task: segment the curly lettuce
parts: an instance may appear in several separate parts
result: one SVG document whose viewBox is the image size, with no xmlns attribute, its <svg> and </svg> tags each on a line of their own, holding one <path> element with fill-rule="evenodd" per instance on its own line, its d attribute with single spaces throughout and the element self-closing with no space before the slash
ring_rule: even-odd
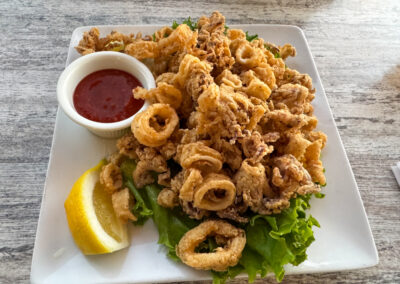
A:
<svg viewBox="0 0 400 284">
<path fill-rule="evenodd" d="M 307 258 L 306 250 L 314 240 L 313 227 L 320 226 L 317 220 L 310 215 L 306 216 L 306 211 L 310 206 L 309 202 L 311 195 L 297 197 L 291 200 L 290 207 L 277 214 L 267 216 L 254 214 L 250 218 L 250 222 L 242 227 L 246 233 L 247 241 L 240 260 L 238 264 L 224 272 L 212 272 L 214 284 L 222 284 L 242 273 L 246 273 L 251 284 L 257 276 L 264 277 L 269 273 L 274 273 L 277 281 L 282 281 L 285 271 L 283 266 L 287 264 L 298 265 Z M 132 174 L 136 163 L 132 160 L 127 160 L 121 166 L 125 185 L 131 190 L 136 199 L 136 203 L 133 212 L 138 218 L 135 224 L 143 224 L 150 216 L 157 227 L 159 234 L 159 244 L 166 246 L 168 256 L 175 261 L 180 261 L 176 254 L 175 249 L 183 235 L 188 231 L 199 224 L 199 221 L 191 219 L 178 208 L 169 209 L 158 206 L 157 199 L 161 186 L 155 184 L 146 186 L 139 190 L 133 185 Z M 216 247 L 215 242 L 208 240 L 199 248 L 203 251 L 212 251 Z M 322 198 L 322 194 L 316 197 Z"/>
<path fill-rule="evenodd" d="M 170 209 L 165 208 L 160 206 L 157 202 L 157 196 L 161 189 L 160 185 L 155 185 L 151 185 L 145 186 L 145 193 L 147 196 L 151 205 L 151 207 L 154 213 L 152 217 L 154 222 L 157 227 L 159 234 L 159 238 L 158 243 L 164 245 L 168 250 L 168 256 L 172 259 L 176 261 L 181 261 L 176 254 L 175 248 L 185 233 L 199 224 L 199 222 L 195 220 L 191 219 L 178 208 Z"/>
<path fill-rule="evenodd" d="M 249 36 L 248 31 L 245 32 L 246 38 L 246 40 L 250 42 L 256 39 L 258 39 L 258 34 L 250 35 Z"/>
<path fill-rule="evenodd" d="M 122 174 L 124 184 L 132 193 L 135 199 L 135 204 L 131 212 L 137 217 L 137 221 L 133 221 L 135 225 L 143 225 L 149 218 L 153 216 L 154 212 L 151 208 L 150 203 L 147 197 L 147 195 L 143 195 L 135 186 L 133 181 L 132 174 L 136 167 L 136 162 L 133 160 L 125 160 L 120 167 Z"/>
<path fill-rule="evenodd" d="M 175 251 L 175 248 L 184 234 L 191 229 L 199 224 L 199 221 L 191 219 L 178 208 L 168 209 L 160 206 L 157 202 L 158 195 L 162 188 L 162 187 L 156 184 L 148 185 L 141 189 L 137 189 L 134 184 L 132 177 L 132 173 L 136 166 L 135 160 L 125 160 L 121 165 L 121 169 L 125 186 L 128 187 L 135 197 L 135 204 L 132 210 L 133 214 L 139 219 L 133 223 L 136 225 L 141 225 L 151 217 L 157 227 L 159 234 L 159 239 L 158 243 L 164 245 L 168 250 L 168 256 L 174 260 L 179 261 Z"/>
<path fill-rule="evenodd" d="M 192 17 L 188 17 L 188 18 L 183 20 L 182 24 L 186 24 L 192 31 L 196 31 L 194 30 L 198 29 L 197 23 L 190 18 Z M 171 27 L 173 28 L 171 29 L 176 29 L 180 24 L 174 20 Z"/>
<path fill-rule="evenodd" d="M 284 276 L 284 265 L 290 264 L 297 266 L 307 258 L 306 250 L 315 239 L 312 228 L 314 226 L 320 226 L 317 220 L 311 216 L 307 216 L 305 211 L 310 207 L 309 202 L 311 195 L 301 196 L 291 200 L 290 207 L 279 214 L 269 216 L 257 215 L 253 216 L 245 227 L 247 241 L 238 265 L 225 272 L 213 272 L 214 283 L 223 283 L 229 278 L 233 278 L 238 274 L 244 272 L 248 274 L 248 282 L 253 282 L 257 276 L 264 277 L 270 272 L 274 273 L 277 281 L 280 282 Z"/>
</svg>

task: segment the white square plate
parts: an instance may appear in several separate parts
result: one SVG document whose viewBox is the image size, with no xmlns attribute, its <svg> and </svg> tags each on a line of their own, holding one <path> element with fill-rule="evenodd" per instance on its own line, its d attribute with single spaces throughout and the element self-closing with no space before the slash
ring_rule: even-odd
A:
<svg viewBox="0 0 400 284">
<path fill-rule="evenodd" d="M 86 170 L 96 165 L 98 161 L 115 150 L 115 140 L 100 139 L 68 119 L 59 108 L 57 115 L 52 147 L 34 249 L 31 272 L 31 282 L 36 283 L 116 283 L 161 282 L 212 279 L 209 272 L 198 271 L 168 259 L 163 248 L 157 244 L 158 234 L 152 222 L 148 222 L 142 227 L 131 227 L 130 231 L 132 242 L 129 248 L 113 254 L 97 256 L 84 256 L 75 245 L 68 227 L 63 204 L 75 180 Z M 378 256 L 366 215 L 355 180 L 336 127 L 314 62 L 302 30 L 294 26 L 272 25 L 243 25 L 235 27 L 258 35 L 266 40 L 279 45 L 290 43 L 297 49 L 297 56 L 287 60 L 287 65 L 311 76 L 316 90 L 316 97 L 313 103 L 316 115 L 319 120 L 318 128 L 328 135 L 328 142 L 322 156 L 328 184 L 322 191 L 326 193 L 325 199 L 313 199 L 310 213 L 320 221 L 321 229 L 315 228 L 315 242 L 308 248 L 308 259 L 297 267 L 287 265 L 285 273 L 307 273 L 335 271 L 369 267 L 378 264 Z M 103 37 L 114 29 L 124 33 L 135 33 L 140 31 L 144 34 L 152 34 L 159 26 L 102 26 L 100 30 Z M 68 54 L 67 65 L 80 56 L 73 47 L 77 45 L 83 34 L 90 27 L 80 27 L 73 32 Z"/>
</svg>

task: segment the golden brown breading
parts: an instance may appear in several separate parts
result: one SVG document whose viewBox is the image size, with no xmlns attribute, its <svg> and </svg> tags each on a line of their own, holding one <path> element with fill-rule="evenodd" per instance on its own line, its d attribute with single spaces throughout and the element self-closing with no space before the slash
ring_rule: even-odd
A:
<svg viewBox="0 0 400 284">
<path fill-rule="evenodd" d="M 179 201 L 177 193 L 173 191 L 169 188 L 163 188 L 158 195 L 157 199 L 157 203 L 161 206 L 167 208 L 172 208 L 178 205 L 179 203 Z"/>
<path fill-rule="evenodd" d="M 162 82 L 158 83 L 156 88 L 149 90 L 147 90 L 141 87 L 138 87 L 133 90 L 133 94 L 134 98 L 139 99 L 146 100 L 150 103 L 153 104 L 157 103 L 166 104 L 170 105 L 172 108 L 177 109 L 179 108 L 182 102 L 182 95 L 179 89 L 176 88 L 172 85 Z"/>
<path fill-rule="evenodd" d="M 203 17 L 198 21 L 199 33 L 195 53 L 200 59 L 208 61 L 214 67 L 213 74 L 215 77 L 225 69 L 229 69 L 234 63 L 234 59 L 229 48 L 229 39 L 224 35 L 225 27 L 225 18 L 220 12 L 213 12 L 210 18 Z"/>
<path fill-rule="evenodd" d="M 133 42 L 135 39 L 133 34 L 125 35 L 116 31 L 112 31 L 110 34 L 103 38 L 100 38 L 100 34 L 98 29 L 95 27 L 88 32 L 84 32 L 82 40 L 79 43 L 75 48 L 80 54 L 85 55 L 95 52 L 100 51 L 124 51 L 126 46 Z M 141 38 L 141 35 L 138 36 Z"/>
<path fill-rule="evenodd" d="M 223 271 L 229 267 L 237 264 L 240 258 L 246 242 L 245 230 L 237 228 L 227 222 L 219 220 L 210 220 L 202 223 L 196 227 L 188 231 L 181 239 L 176 249 L 176 253 L 184 263 L 197 269 Z M 207 253 L 199 253 L 195 252 L 196 247 L 202 242 L 206 240 L 208 236 L 222 237 L 218 239 L 222 247 L 216 248 L 213 252 Z"/>
<path fill-rule="evenodd" d="M 158 52 L 159 52 L 157 43 L 152 41 L 136 40 L 126 45 L 124 52 L 140 60 L 146 59 L 149 58 L 154 58 L 158 56 Z"/>
<path fill-rule="evenodd" d="M 108 162 L 111 163 L 112 163 L 119 167 L 124 160 L 125 160 L 125 156 L 121 154 L 118 152 L 114 152 L 113 154 L 109 155 L 109 157 L 107 159 Z"/>
<path fill-rule="evenodd" d="M 133 196 L 131 196 L 128 188 L 124 188 L 124 189 L 114 192 L 111 197 L 112 197 L 112 204 L 115 214 L 116 212 L 117 217 L 121 219 L 123 222 L 127 222 L 129 220 L 135 221 L 138 219 L 132 214 L 131 209 L 134 205 Z"/>
<path fill-rule="evenodd" d="M 197 121 L 196 128 L 198 135 L 210 135 L 212 140 L 217 140 L 221 138 L 228 138 L 232 144 L 238 138 L 243 137 L 243 130 L 249 127 L 251 131 L 261 119 L 266 109 L 262 106 L 254 105 L 252 101 L 243 93 L 239 92 L 235 92 L 233 88 L 227 85 L 223 84 L 219 86 L 215 84 L 211 84 L 200 96 L 198 100 L 198 104 L 196 116 Z"/>
<path fill-rule="evenodd" d="M 281 136 L 286 135 L 290 133 L 295 133 L 299 131 L 309 131 L 314 130 L 316 126 L 318 121 L 314 116 L 308 116 L 303 114 L 297 115 L 293 114 L 288 111 L 282 110 L 275 110 L 269 112 L 265 114 L 261 122 L 261 126 L 265 132 L 279 132 Z"/>
<path fill-rule="evenodd" d="M 233 179 L 238 191 L 242 193 L 244 203 L 248 205 L 251 208 L 257 210 L 261 203 L 263 198 L 263 193 L 271 190 L 267 179 L 264 166 L 260 162 L 255 163 L 247 159 L 243 161 L 243 162 L 240 168 L 236 173 Z"/>
<path fill-rule="evenodd" d="M 305 152 L 311 143 L 309 140 L 305 139 L 302 133 L 299 132 L 295 133 L 288 134 L 288 138 L 289 140 L 284 149 L 285 153 L 293 155 L 294 157 L 300 161 L 302 161 L 304 157 Z"/>
<path fill-rule="evenodd" d="M 210 84 L 213 83 L 213 79 L 209 72 L 205 71 L 206 70 L 199 69 L 199 70 L 195 72 L 191 72 L 186 81 L 184 86 L 187 94 L 191 97 L 192 101 L 197 102 L 198 99 L 205 89 L 207 89 Z"/>
<path fill-rule="evenodd" d="M 164 38 L 168 37 L 173 31 L 174 30 L 170 27 L 166 26 L 162 28 L 154 33 L 154 41 L 157 42 Z"/>
<path fill-rule="evenodd" d="M 166 172 L 158 174 L 157 179 L 157 184 L 168 187 L 172 186 L 171 185 L 171 173 L 169 167 Z"/>
<path fill-rule="evenodd" d="M 120 138 L 117 142 L 117 148 L 119 149 L 119 153 L 128 157 L 131 159 L 137 159 L 138 157 L 135 150 L 142 146 L 140 144 L 132 133 L 127 133 L 127 134 Z"/>
<path fill-rule="evenodd" d="M 253 70 L 249 70 L 241 74 L 241 79 L 243 83 L 246 87 L 243 87 L 242 90 L 250 97 L 255 97 L 265 101 L 270 97 L 271 91 L 270 87 L 258 78 L 256 74 Z"/>
<path fill-rule="evenodd" d="M 159 147 L 158 146 L 158 151 L 165 159 L 166 160 L 172 159 L 176 155 L 177 149 L 177 144 L 171 141 L 167 141 L 165 144 Z"/>
<path fill-rule="evenodd" d="M 207 217 L 210 215 L 210 211 L 203 209 L 199 209 L 201 208 L 194 207 L 193 202 L 190 202 L 179 199 L 180 205 L 182 209 L 182 211 L 186 213 L 191 219 L 202 220 L 202 219 Z"/>
<path fill-rule="evenodd" d="M 285 44 L 285 45 L 279 48 L 280 55 L 283 60 L 290 56 L 292 57 L 296 56 L 296 50 L 293 46 L 289 44 Z"/>
<path fill-rule="evenodd" d="M 262 136 L 262 137 L 265 143 L 270 143 L 278 141 L 280 137 L 280 133 L 278 132 L 268 132 L 266 133 Z"/>
<path fill-rule="evenodd" d="M 311 176 L 313 181 L 318 183 L 321 185 L 325 185 L 326 183 L 325 175 L 323 174 L 324 170 L 320 157 L 321 150 L 323 146 L 323 141 L 321 139 L 314 141 L 306 150 L 304 156 L 305 163 L 305 167 Z"/>
<path fill-rule="evenodd" d="M 102 169 L 100 173 L 100 183 L 104 185 L 105 191 L 111 194 L 118 190 L 122 187 L 122 176 L 120 168 L 116 165 L 112 163 L 110 163 L 102 167 Z"/>
<path fill-rule="evenodd" d="M 177 113 L 172 107 L 167 104 L 156 103 L 151 105 L 145 110 L 137 114 L 134 118 L 131 125 L 131 129 L 134 135 L 138 141 L 142 144 L 146 146 L 152 147 L 156 147 L 161 146 L 166 143 L 168 139 L 172 134 L 179 123 L 179 119 Z"/>
<path fill-rule="evenodd" d="M 324 148 L 327 142 L 327 135 L 320 131 L 307 131 L 309 132 L 304 132 L 304 136 L 311 142 L 313 142 L 317 140 L 321 140 L 322 144 L 321 148 Z"/>
<path fill-rule="evenodd" d="M 203 182 L 203 178 L 201 173 L 199 169 L 191 168 L 187 170 L 183 170 L 184 174 L 184 181 L 179 190 L 179 197 L 180 199 L 188 202 L 192 202 L 194 198 L 194 194 L 198 186 Z"/>
<path fill-rule="evenodd" d="M 240 148 L 237 143 L 233 144 L 232 144 L 227 141 L 223 139 L 222 139 L 215 141 L 212 147 L 221 153 L 224 162 L 233 170 L 238 170 L 242 162 L 242 152 Z"/>
<path fill-rule="evenodd" d="M 282 85 L 290 83 L 293 84 L 299 84 L 307 88 L 310 92 L 310 93 L 314 93 L 316 91 L 315 90 L 312 85 L 312 81 L 311 77 L 307 74 L 302 74 L 295 70 L 294 69 L 286 68 L 282 79 L 277 82 L 278 86 L 282 86 Z"/>
<path fill-rule="evenodd" d="M 274 106 L 279 109 L 288 109 L 291 113 L 296 114 L 303 114 L 312 115 L 313 109 L 311 102 L 314 96 L 307 88 L 302 86 L 298 84 L 293 84 L 290 83 L 282 85 L 271 94 L 271 99 L 274 103 Z"/>
<path fill-rule="evenodd" d="M 256 163 L 260 161 L 264 158 L 264 156 L 273 152 L 273 147 L 266 144 L 265 143 L 261 135 L 258 131 L 253 131 L 250 135 L 246 136 L 240 141 L 242 146 L 243 152 L 244 155 L 253 162 Z"/>
<path fill-rule="evenodd" d="M 217 211 L 217 216 L 223 219 L 227 219 L 232 220 L 236 222 L 242 223 L 246 223 L 250 220 L 246 217 L 241 216 L 241 214 L 245 213 L 248 207 L 243 201 L 243 200 L 242 196 L 238 195 L 237 196 L 234 203 L 230 206 L 222 210 Z"/>
<path fill-rule="evenodd" d="M 295 157 L 289 154 L 285 154 L 285 155 L 275 158 L 273 163 L 274 167 L 273 171 L 272 184 L 276 186 L 280 189 L 280 194 L 288 195 L 292 195 L 296 191 L 305 191 L 305 188 L 309 188 L 318 190 L 317 186 L 312 182 L 310 175 L 308 172 Z"/>
<path fill-rule="evenodd" d="M 185 180 L 185 170 L 182 170 L 171 179 L 171 190 L 177 193 L 179 193 L 179 192 L 183 185 Z"/>
<path fill-rule="evenodd" d="M 160 56 L 166 56 L 171 55 L 177 52 L 185 51 L 189 51 L 195 46 L 197 39 L 197 32 L 193 32 L 187 25 L 179 25 L 176 29 L 172 31 L 168 37 L 160 39 L 157 43 L 157 48 L 159 52 Z"/>
<path fill-rule="evenodd" d="M 215 150 L 210 147 L 206 146 L 204 142 L 196 142 L 183 145 L 178 151 L 181 151 L 180 158 L 180 163 L 183 168 L 187 169 L 191 168 L 195 168 L 205 173 L 208 172 L 218 172 L 221 170 L 223 162 L 223 157 L 219 152 Z"/>
<path fill-rule="evenodd" d="M 133 177 L 136 187 L 140 188 L 144 186 L 155 182 L 152 172 L 161 173 L 168 171 L 167 164 L 165 158 L 158 153 L 154 148 L 149 147 L 145 147 L 137 150 L 137 153 L 139 160 L 135 169 L 133 173 Z"/>
<path fill-rule="evenodd" d="M 97 44 L 98 46 L 99 36 L 100 34 L 98 28 L 94 27 L 96 28 L 92 28 L 89 32 L 84 32 L 83 37 L 75 48 L 80 54 L 85 55 L 98 51 Z"/>
<path fill-rule="evenodd" d="M 319 192 L 320 188 L 318 185 L 314 184 L 309 173 L 293 155 L 288 154 L 275 158 L 273 161 L 273 171 L 271 179 L 271 185 L 275 188 L 274 193 L 276 194 L 273 198 L 269 197 L 264 198 L 262 204 L 255 210 L 261 214 L 275 214 L 279 213 L 284 209 L 289 207 L 290 203 L 290 199 L 298 194 L 302 195 Z"/>
<path fill-rule="evenodd" d="M 234 184 L 230 178 L 226 175 L 213 173 L 208 173 L 210 174 L 205 175 L 201 183 L 196 188 L 193 198 L 194 202 L 194 206 L 198 208 L 212 211 L 216 211 L 224 209 L 230 206 L 234 201 L 236 194 L 236 188 Z"/>
</svg>

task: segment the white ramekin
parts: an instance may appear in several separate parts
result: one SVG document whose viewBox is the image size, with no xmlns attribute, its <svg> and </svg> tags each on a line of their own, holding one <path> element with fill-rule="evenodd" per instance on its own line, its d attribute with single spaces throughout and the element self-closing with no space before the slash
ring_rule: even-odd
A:
<svg viewBox="0 0 400 284">
<path fill-rule="evenodd" d="M 117 138 L 123 135 L 129 128 L 135 115 L 148 107 L 149 103 L 146 101 L 140 110 L 132 116 L 124 120 L 118 122 L 108 123 L 96 122 L 88 119 L 80 115 L 76 110 L 73 103 L 73 95 L 76 87 L 82 79 L 93 72 L 105 69 L 118 69 L 129 73 L 136 77 L 146 89 L 155 88 L 155 81 L 153 76 L 149 69 L 142 63 L 133 57 L 122 53 L 109 51 L 97 52 L 87 55 L 81 57 L 72 62 L 62 73 L 58 81 L 57 88 L 57 96 L 59 104 L 68 117 L 79 125 L 83 126 L 96 135 L 106 138 Z"/>
</svg>

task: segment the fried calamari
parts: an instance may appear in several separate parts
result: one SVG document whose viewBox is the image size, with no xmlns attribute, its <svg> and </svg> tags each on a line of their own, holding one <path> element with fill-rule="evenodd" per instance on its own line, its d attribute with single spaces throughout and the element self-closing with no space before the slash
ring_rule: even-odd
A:
<svg viewBox="0 0 400 284">
<path fill-rule="evenodd" d="M 131 196 L 128 187 L 113 193 L 112 196 L 112 205 L 117 217 L 121 219 L 123 222 L 127 222 L 129 220 L 135 221 L 138 219 L 132 214 L 131 209 L 134 204 L 133 200 L 133 196 Z"/>
<path fill-rule="evenodd" d="M 111 194 L 117 191 L 118 190 L 122 187 L 122 176 L 120 168 L 116 165 L 112 163 L 110 163 L 102 167 L 102 169 L 100 173 L 100 183 L 105 186 L 104 187 L 107 192 Z"/>
<path fill-rule="evenodd" d="M 254 214 L 268 215 L 279 213 L 290 205 L 290 200 L 296 196 L 319 192 L 320 186 L 326 183 L 323 166 L 320 157 L 321 150 L 325 147 L 327 138 L 324 133 L 315 130 L 318 122 L 311 104 L 315 96 L 311 77 L 286 66 L 285 58 L 296 55 L 296 49 L 289 44 L 277 46 L 257 37 L 248 42 L 246 33 L 242 30 L 226 28 L 224 16 L 215 11 L 210 17 L 201 17 L 196 25 L 183 24 L 172 27 L 163 27 L 152 36 L 124 35 L 114 31 L 102 39 L 96 27 L 86 32 L 76 49 L 83 55 L 102 50 L 120 51 L 135 57 L 148 66 L 156 80 L 157 87 L 149 90 L 139 87 L 133 90 L 133 97 L 146 100 L 151 104 L 146 110 L 136 115 L 131 126 L 131 132 L 117 141 L 118 152 L 109 158 L 109 164 L 104 167 L 100 179 L 106 189 L 121 206 L 115 206 L 117 215 L 124 219 L 133 219 L 126 210 L 129 192 L 123 189 L 119 166 L 122 160 L 128 158 L 137 160 L 137 165 L 132 174 L 135 184 L 139 189 L 149 184 L 156 182 L 163 187 L 157 199 L 159 205 L 168 208 L 178 207 L 191 218 L 203 221 L 200 225 L 186 233 L 175 251 L 183 262 L 198 269 L 210 269 L 221 271 L 237 264 L 246 241 L 244 231 L 226 222 L 247 223 Z M 219 247 L 213 251 L 202 253 L 195 248 L 210 237 L 215 239 Z"/>
<path fill-rule="evenodd" d="M 237 264 L 240 258 L 246 242 L 245 230 L 239 229 L 224 221 L 218 220 L 210 220 L 204 222 L 187 232 L 181 239 L 176 249 L 176 253 L 184 263 L 197 269 L 207 270 L 224 271 L 229 267 Z M 195 251 L 196 247 L 208 238 L 206 237 L 214 237 L 219 246 L 214 251 L 206 253 L 200 253 Z"/>
</svg>

